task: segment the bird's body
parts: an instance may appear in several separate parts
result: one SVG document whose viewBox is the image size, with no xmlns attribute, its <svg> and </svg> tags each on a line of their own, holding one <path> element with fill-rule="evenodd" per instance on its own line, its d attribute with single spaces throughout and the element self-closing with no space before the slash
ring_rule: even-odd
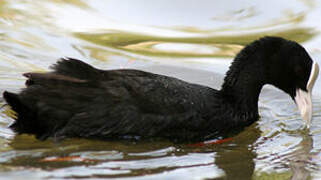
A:
<svg viewBox="0 0 321 180">
<path fill-rule="evenodd" d="M 227 103 L 221 98 L 220 91 L 207 87 L 195 84 L 191 84 L 178 79 L 137 70 L 128 69 L 105 71 L 96 69 L 80 61 L 73 59 L 63 59 L 55 67 L 59 73 L 46 74 L 30 73 L 24 75 L 30 78 L 27 82 L 28 88 L 21 93 L 19 98 L 24 107 L 32 117 L 41 117 L 42 123 L 38 123 L 39 119 L 33 119 L 34 123 L 28 120 L 21 119 L 21 123 L 31 123 L 20 128 L 18 124 L 12 126 L 22 132 L 27 126 L 26 133 L 35 131 L 39 138 L 43 139 L 51 136 L 59 138 L 69 136 L 110 139 L 121 138 L 151 138 L 156 137 L 183 140 L 210 138 L 216 137 L 226 130 L 240 126 L 244 127 L 258 118 L 253 113 L 252 121 L 248 121 L 249 116 L 245 117 L 242 112 L 228 111 L 233 108 L 233 102 Z M 68 72 L 69 68 L 80 72 Z M 242 117 L 243 121 L 232 121 Z M 85 77 L 86 71 L 90 72 Z"/>
<path fill-rule="evenodd" d="M 200 85 L 190 83 L 174 78 L 132 69 L 111 70 L 107 71 L 100 70 L 76 59 L 62 59 L 52 67 L 53 72 L 45 73 L 26 73 L 25 75 L 28 79 L 26 83 L 27 87 L 19 94 L 5 92 L 4 97 L 9 105 L 17 112 L 17 119 L 11 126 L 16 132 L 34 134 L 40 139 L 53 138 L 78 137 L 106 139 L 133 138 L 164 138 L 173 140 L 184 141 L 204 140 L 224 135 L 234 130 L 241 129 L 255 122 L 258 118 L 258 97 L 263 85 L 269 83 L 277 86 L 294 98 L 292 83 L 288 84 L 280 77 L 276 79 L 270 71 L 271 66 L 265 63 L 275 64 L 279 57 L 275 59 L 273 52 L 290 42 L 280 38 L 266 38 L 255 42 L 248 46 L 238 54 L 228 72 L 221 90 L 217 90 Z M 306 64 L 303 64 L 303 89 L 307 85 L 312 67 L 312 62 L 307 54 L 302 53 L 306 60 Z M 286 75 L 292 76 L 292 71 L 283 70 Z M 286 65 L 280 63 L 281 68 Z M 270 62 L 264 59 L 272 59 Z M 262 68 L 267 65 L 269 68 Z"/>
</svg>

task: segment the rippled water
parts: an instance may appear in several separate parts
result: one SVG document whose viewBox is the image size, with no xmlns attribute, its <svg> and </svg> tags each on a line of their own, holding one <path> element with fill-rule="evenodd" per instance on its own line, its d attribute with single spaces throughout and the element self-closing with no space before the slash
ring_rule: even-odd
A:
<svg viewBox="0 0 321 180">
<path fill-rule="evenodd" d="M 30 0 L 1 0 L 0 5 L 0 93 L 6 90 L 17 91 L 24 86 L 24 79 L 20 74 L 29 71 L 44 71 L 60 57 L 65 56 L 79 58 L 102 69 L 125 68 L 136 68 L 173 76 L 189 81 L 219 88 L 223 77 L 233 57 L 246 43 L 265 35 L 276 35 L 298 41 L 306 48 L 312 57 L 321 64 L 321 38 L 320 34 L 321 0 L 296 0 L 271 1 L 229 0 L 221 1 L 201 0 L 197 1 L 171 0 L 146 1 L 142 0 L 53 0 L 34 1 Z M 319 79 L 315 87 L 313 99 L 314 111 L 311 131 L 303 130 L 303 123 L 292 100 L 281 92 L 269 86 L 265 87 L 260 97 L 259 107 L 261 119 L 227 142 L 201 147 L 165 142 L 108 142 L 80 139 L 70 139 L 62 142 L 46 141 L 38 141 L 33 136 L 23 135 L 16 136 L 7 128 L 11 121 L 12 112 L 2 108 L 0 114 L 0 179 L 73 179 L 84 178 L 101 179 L 105 178 L 134 179 L 289 179 L 321 179 L 321 84 Z M 0 106 L 5 103 L 0 98 Z"/>
</svg>

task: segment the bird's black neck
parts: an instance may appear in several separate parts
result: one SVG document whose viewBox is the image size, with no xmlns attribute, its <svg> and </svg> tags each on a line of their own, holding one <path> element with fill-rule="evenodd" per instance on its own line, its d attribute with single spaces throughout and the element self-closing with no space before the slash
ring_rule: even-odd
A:
<svg viewBox="0 0 321 180">
<path fill-rule="evenodd" d="M 262 64 L 262 60 L 255 55 L 257 48 L 247 47 L 238 54 L 232 63 L 229 70 L 226 75 L 221 91 L 222 95 L 233 105 L 233 107 L 238 109 L 240 113 L 245 114 L 249 116 L 258 116 L 258 101 L 261 90 L 265 83 L 265 75 L 263 71 Z"/>
</svg>

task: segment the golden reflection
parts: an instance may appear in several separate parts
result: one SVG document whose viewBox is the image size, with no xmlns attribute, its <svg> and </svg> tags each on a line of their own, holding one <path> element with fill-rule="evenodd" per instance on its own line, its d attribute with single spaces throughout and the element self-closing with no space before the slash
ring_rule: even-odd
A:
<svg viewBox="0 0 321 180">
<path fill-rule="evenodd" d="M 317 4 L 315 0 L 299 0 L 301 1 L 307 6 L 312 9 L 313 8 L 317 7 Z"/>
<path fill-rule="evenodd" d="M 24 61 L 20 61 L 16 59 L 13 59 L 7 56 L 0 54 L 0 58 L 8 64 L 14 67 L 14 68 L 9 67 L 11 66 L 3 66 L 5 65 L 0 66 L 0 72 L 2 71 L 7 73 L 11 71 L 15 71 L 18 72 L 22 70 L 23 70 L 23 72 L 27 71 L 40 72 L 45 72 L 46 70 L 46 69 L 37 64 L 29 62 Z M 17 79 L 12 78 L 16 81 L 21 78 L 20 77 Z"/>
<path fill-rule="evenodd" d="M 0 24 L 5 23 L 3 24 L 7 24 L 18 16 L 18 14 L 19 14 L 17 10 L 14 10 L 8 7 L 8 3 L 6 1 L 2 0 L 1 2 L 0 0 Z"/>
<path fill-rule="evenodd" d="M 4 108 L 4 110 L 0 112 L 3 113 L 7 116 L 13 119 L 16 119 L 17 118 L 17 114 L 14 110 L 13 111 L 9 105 L 4 105 L 0 108 Z"/>
<path fill-rule="evenodd" d="M 189 57 L 198 56 L 198 57 L 202 56 L 202 57 L 206 56 L 227 57 L 232 57 L 244 47 L 240 45 L 226 44 L 208 44 L 204 45 L 198 44 L 175 43 L 159 42 L 155 42 L 149 41 L 151 42 L 145 42 L 123 46 L 122 49 L 124 49 L 137 53 L 152 55 L 163 56 L 185 56 Z M 168 46 L 167 48 L 164 46 Z"/>
<path fill-rule="evenodd" d="M 69 4 L 83 8 L 87 8 L 89 7 L 87 3 L 82 0 L 53 0 L 54 3 Z M 51 2 L 51 0 L 48 1 Z"/>
<path fill-rule="evenodd" d="M 129 33 L 130 32 L 115 31 L 107 33 L 74 33 L 75 36 L 81 39 L 97 44 L 127 51 L 139 54 L 153 56 L 189 57 L 191 56 L 206 57 L 234 57 L 242 47 L 252 41 L 264 36 L 279 36 L 299 42 L 304 42 L 314 37 L 317 33 L 311 28 L 294 28 L 290 29 L 277 30 L 271 31 L 238 35 L 222 36 L 193 37 L 185 38 L 179 38 L 163 37 L 139 34 Z M 201 46 L 204 45 L 210 46 L 220 49 L 217 51 L 213 51 L 210 53 L 203 54 L 196 51 L 182 52 L 172 51 L 169 49 L 166 51 L 161 51 L 153 49 L 152 46 L 161 43 L 182 43 Z"/>
<path fill-rule="evenodd" d="M 8 42 L 26 47 L 27 48 L 32 48 L 37 50 L 50 51 L 54 51 L 57 49 L 52 46 L 48 45 L 42 38 L 35 35 L 36 34 L 27 33 L 29 32 L 24 32 L 23 36 L 19 36 L 18 38 L 6 37 L 5 38 L 6 42 Z"/>
<path fill-rule="evenodd" d="M 88 46 L 84 47 L 81 48 L 88 50 L 90 54 L 88 55 L 92 58 L 102 61 L 107 61 L 109 56 L 113 54 L 112 53 L 108 51 L 98 48 L 90 47 L 91 46 Z"/>
</svg>

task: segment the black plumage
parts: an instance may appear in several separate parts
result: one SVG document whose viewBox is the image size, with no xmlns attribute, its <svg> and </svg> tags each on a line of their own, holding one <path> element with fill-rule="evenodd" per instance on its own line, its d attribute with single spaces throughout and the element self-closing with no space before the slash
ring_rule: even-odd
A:
<svg viewBox="0 0 321 180">
<path fill-rule="evenodd" d="M 247 46 L 237 55 L 225 77 L 221 90 L 217 90 L 207 87 L 182 81 L 175 78 L 132 69 L 110 70 L 106 71 L 97 69 L 79 60 L 68 58 L 60 60 L 50 68 L 54 71 L 46 73 L 27 73 L 23 75 L 29 79 L 25 82 L 27 87 L 18 94 L 4 92 L 3 97 L 17 114 L 15 121 L 10 127 L 17 133 L 24 133 L 35 134 L 37 138 L 44 139 L 51 137 L 57 138 L 76 137 L 108 139 L 131 138 L 164 138 L 177 141 L 185 141 L 204 140 L 224 135 L 232 131 L 241 129 L 258 120 L 258 98 L 262 87 L 266 84 L 271 84 L 281 89 L 294 98 L 296 87 L 305 88 L 311 71 L 312 61 L 304 48 L 295 42 L 276 37 L 265 37 L 253 42 Z"/>
</svg>

